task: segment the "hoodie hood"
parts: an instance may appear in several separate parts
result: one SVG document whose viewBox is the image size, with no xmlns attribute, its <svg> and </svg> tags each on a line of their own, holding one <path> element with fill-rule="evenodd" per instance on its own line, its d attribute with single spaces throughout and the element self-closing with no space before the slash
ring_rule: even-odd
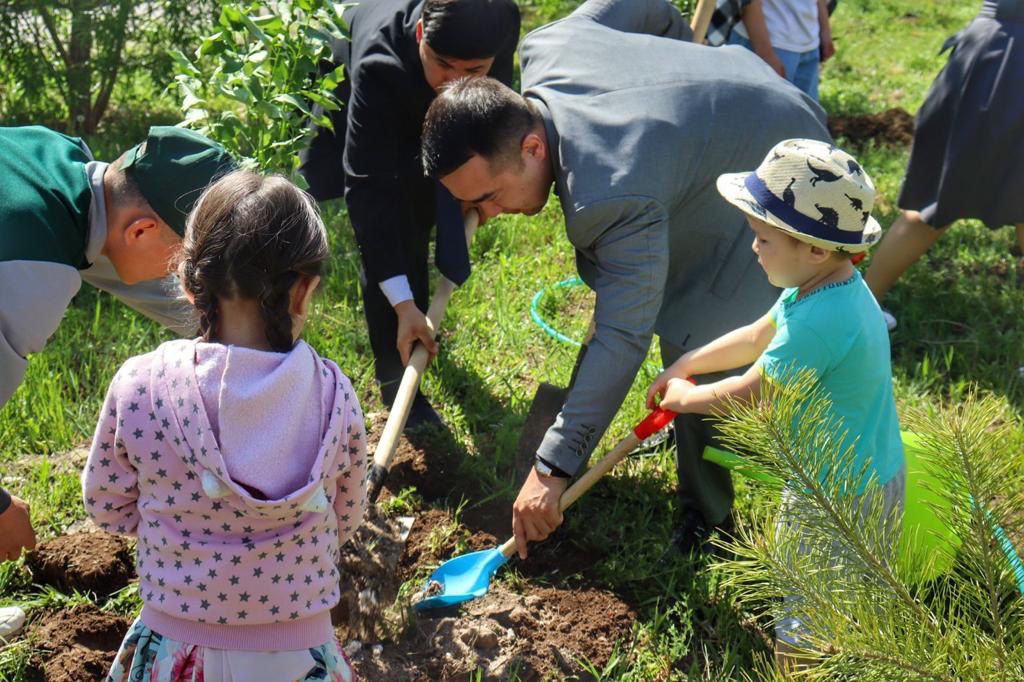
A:
<svg viewBox="0 0 1024 682">
<path fill-rule="evenodd" d="M 175 419 L 164 427 L 183 460 L 198 477 L 207 496 L 213 499 L 225 498 L 258 514 L 275 517 L 296 510 L 318 512 L 326 510 L 328 503 L 322 482 L 325 476 L 326 459 L 334 454 L 341 423 L 337 392 L 341 390 L 340 371 L 331 363 L 325 362 L 302 340 L 289 353 L 277 353 L 195 340 L 166 343 L 161 348 L 154 390 L 161 393 L 156 399 L 170 405 Z"/>
</svg>

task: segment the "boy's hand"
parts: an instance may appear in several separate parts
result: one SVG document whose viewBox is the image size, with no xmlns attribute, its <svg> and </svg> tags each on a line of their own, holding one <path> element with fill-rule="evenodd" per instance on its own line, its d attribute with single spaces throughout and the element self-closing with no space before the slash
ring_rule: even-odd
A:
<svg viewBox="0 0 1024 682">
<path fill-rule="evenodd" d="M 659 406 L 659 397 L 664 393 L 668 383 L 675 375 L 669 372 L 671 370 L 665 370 L 660 373 L 648 389 L 646 401 L 646 407 L 652 410 Z"/>
<path fill-rule="evenodd" d="M 819 58 L 821 63 L 823 63 L 833 57 L 836 51 L 834 43 L 830 32 L 822 32 L 821 37 Z"/>
<path fill-rule="evenodd" d="M 685 407 L 685 398 L 688 393 L 694 389 L 695 385 L 688 380 L 674 377 L 668 379 L 665 389 L 663 398 L 660 403 L 660 407 L 680 413 L 687 411 Z"/>
<path fill-rule="evenodd" d="M 827 4 L 826 0 L 818 0 L 818 10 L 820 41 L 819 58 L 821 63 L 825 62 L 835 54 L 835 47 L 832 34 Z"/>
<path fill-rule="evenodd" d="M 785 67 L 783 63 L 772 48 L 769 47 L 769 49 L 762 52 L 758 52 L 758 56 L 764 61 L 781 77 L 785 79 L 786 77 Z"/>
</svg>

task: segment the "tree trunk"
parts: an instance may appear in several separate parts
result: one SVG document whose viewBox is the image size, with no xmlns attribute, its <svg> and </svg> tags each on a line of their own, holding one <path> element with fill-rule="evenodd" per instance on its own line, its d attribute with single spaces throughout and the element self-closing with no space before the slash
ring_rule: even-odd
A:
<svg viewBox="0 0 1024 682">
<path fill-rule="evenodd" d="M 91 0 L 74 0 L 71 4 L 71 28 L 66 57 L 69 121 L 70 130 L 77 135 L 87 135 L 95 131 L 95 122 L 92 113 L 92 101 L 91 97 L 92 75 L 91 59 L 93 43 L 93 12 L 96 4 Z"/>
<path fill-rule="evenodd" d="M 133 10 L 133 0 L 119 0 L 116 16 L 112 18 L 113 24 L 110 31 L 110 37 L 102 63 L 105 67 L 100 75 L 98 91 L 91 108 L 90 114 L 87 120 L 87 133 L 94 133 L 107 109 L 113 89 L 116 84 L 120 71 L 123 50 L 125 45 L 127 32 L 127 24 Z"/>
</svg>

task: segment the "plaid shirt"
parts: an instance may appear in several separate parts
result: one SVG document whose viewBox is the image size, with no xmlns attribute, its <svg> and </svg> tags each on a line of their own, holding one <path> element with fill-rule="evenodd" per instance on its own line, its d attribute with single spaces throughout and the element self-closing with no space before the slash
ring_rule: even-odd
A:
<svg viewBox="0 0 1024 682">
<path fill-rule="evenodd" d="M 741 21 L 742 10 L 753 0 L 717 0 L 715 9 L 710 20 L 706 38 L 708 45 L 717 46 L 726 44 L 734 26 Z"/>
</svg>

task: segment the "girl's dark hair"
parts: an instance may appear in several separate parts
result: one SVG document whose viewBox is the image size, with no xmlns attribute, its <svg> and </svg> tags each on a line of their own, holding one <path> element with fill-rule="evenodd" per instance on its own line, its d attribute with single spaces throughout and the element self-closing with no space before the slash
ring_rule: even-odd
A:
<svg viewBox="0 0 1024 682">
<path fill-rule="evenodd" d="M 274 351 L 285 352 L 293 348 L 292 321 L 289 311 L 290 290 L 301 274 L 312 276 L 322 275 L 329 253 L 326 232 L 312 198 L 281 176 L 263 176 L 247 171 L 236 171 L 221 178 L 206 190 L 190 215 L 183 243 L 179 273 L 184 287 L 193 297 L 199 316 L 199 330 L 205 341 L 217 340 L 219 333 L 218 300 L 241 298 L 257 302 L 264 321 L 267 340 Z"/>
</svg>

